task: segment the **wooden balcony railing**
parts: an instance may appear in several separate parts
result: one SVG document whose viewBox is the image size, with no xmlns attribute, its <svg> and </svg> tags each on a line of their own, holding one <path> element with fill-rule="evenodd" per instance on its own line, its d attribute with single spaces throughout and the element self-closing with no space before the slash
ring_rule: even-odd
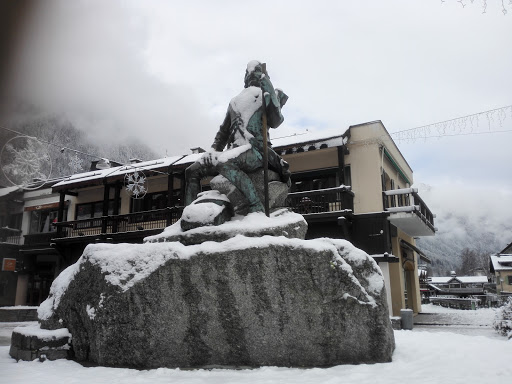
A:
<svg viewBox="0 0 512 384">
<path fill-rule="evenodd" d="M 17 235 L 13 236 L 4 236 L 0 237 L 0 243 L 5 243 L 10 244 L 19 245 L 21 240 L 21 236 L 20 235 Z"/>
<path fill-rule="evenodd" d="M 34 233 L 26 235 L 24 235 L 24 246 L 46 245 L 50 244 L 51 243 L 51 239 L 56 237 L 58 232 L 54 231 L 52 232 L 48 232 Z"/>
<path fill-rule="evenodd" d="M 383 192 L 383 201 L 385 210 L 391 212 L 413 212 L 420 217 L 421 220 L 435 232 L 434 221 L 435 216 L 418 194 L 418 190 L 415 188 L 404 188 L 406 189 L 389 190 Z"/>
<path fill-rule="evenodd" d="M 57 230 L 57 234 L 53 237 L 63 238 L 89 236 L 127 232 L 132 232 L 156 229 L 162 229 L 176 222 L 181 216 L 182 208 L 177 207 L 169 208 L 156 210 L 104 217 L 55 223 Z"/>
<path fill-rule="evenodd" d="M 19 229 L 15 229 L 7 227 L 3 227 L 1 228 L 0 229 L 0 243 L 4 243 L 18 245 L 20 244 L 21 235 L 21 231 Z"/>
<path fill-rule="evenodd" d="M 309 214 L 333 212 L 348 211 L 353 211 L 353 203 L 354 193 L 346 186 L 318 190 L 290 193 L 288 195 L 288 202 L 293 211 L 300 214 Z"/>
</svg>

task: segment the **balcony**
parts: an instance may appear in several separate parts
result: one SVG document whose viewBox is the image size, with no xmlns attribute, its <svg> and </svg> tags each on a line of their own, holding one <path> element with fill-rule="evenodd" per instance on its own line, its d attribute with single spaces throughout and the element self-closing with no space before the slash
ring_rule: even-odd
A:
<svg viewBox="0 0 512 384">
<path fill-rule="evenodd" d="M 24 241 L 24 245 L 25 247 L 32 246 L 46 246 L 51 243 L 51 239 L 55 237 L 56 237 L 57 233 L 55 231 L 51 232 L 47 232 L 35 233 L 29 234 L 24 236 L 25 240 Z"/>
<path fill-rule="evenodd" d="M 0 227 L 0 243 L 10 244 L 15 245 L 19 245 L 21 240 L 20 230 L 6 227 L 2 227 L 1 229 Z"/>
<path fill-rule="evenodd" d="M 384 209 L 391 214 L 388 219 L 395 226 L 411 236 L 434 236 L 436 229 L 434 226 L 434 215 L 420 197 L 416 188 L 408 188 L 395 190 L 383 191 L 383 197 Z"/>
<path fill-rule="evenodd" d="M 57 233 L 53 236 L 58 239 L 69 238 L 77 238 L 91 236 L 96 236 L 106 234 L 125 234 L 162 229 L 176 222 L 181 216 L 182 208 L 166 208 L 164 209 L 156 210 L 119 215 L 56 223 L 54 224 L 57 228 Z"/>
<path fill-rule="evenodd" d="M 308 191 L 291 193 L 288 194 L 288 199 L 289 205 L 294 212 L 301 214 L 308 220 L 319 218 L 323 219 L 329 216 L 337 217 L 353 213 L 353 202 L 354 194 L 347 185 L 339 187 Z"/>
</svg>

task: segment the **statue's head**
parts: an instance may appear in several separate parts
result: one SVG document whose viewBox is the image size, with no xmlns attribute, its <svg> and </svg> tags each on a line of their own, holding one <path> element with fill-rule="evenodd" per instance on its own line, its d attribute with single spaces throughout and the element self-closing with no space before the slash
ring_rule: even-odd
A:
<svg viewBox="0 0 512 384">
<path fill-rule="evenodd" d="M 256 60 L 253 60 L 248 63 L 244 79 L 244 84 L 245 88 L 251 86 L 255 86 L 259 87 L 260 83 L 261 75 L 264 74 L 268 77 L 268 73 L 266 71 L 266 63 L 262 63 Z"/>
</svg>

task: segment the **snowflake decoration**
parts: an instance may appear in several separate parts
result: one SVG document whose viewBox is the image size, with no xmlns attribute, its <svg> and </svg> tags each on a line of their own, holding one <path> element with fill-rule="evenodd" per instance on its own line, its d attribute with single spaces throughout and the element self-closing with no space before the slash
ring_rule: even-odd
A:
<svg viewBox="0 0 512 384">
<path fill-rule="evenodd" d="M 137 199 L 142 199 L 146 195 L 147 191 L 146 178 L 143 172 L 135 170 L 133 173 L 125 175 L 125 187 L 126 191 L 130 194 L 132 198 Z"/>
<path fill-rule="evenodd" d="M 37 189 L 49 179 L 51 174 L 51 158 L 49 154 L 47 146 L 46 146 L 34 137 L 24 136 L 16 136 L 8 141 L 1 150 L 0 159 L 1 168 L 5 176 L 13 185 L 17 185 L 27 189 Z M 33 182 L 38 179 L 41 182 Z"/>
</svg>

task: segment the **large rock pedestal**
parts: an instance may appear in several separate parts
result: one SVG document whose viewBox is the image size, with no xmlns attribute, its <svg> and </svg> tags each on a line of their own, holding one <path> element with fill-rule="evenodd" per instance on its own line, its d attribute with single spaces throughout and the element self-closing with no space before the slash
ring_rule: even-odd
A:
<svg viewBox="0 0 512 384">
<path fill-rule="evenodd" d="M 347 363 L 371 363 L 391 361 L 394 339 L 386 304 L 383 278 L 378 267 L 372 258 L 345 241 L 328 239 L 306 240 L 267 236 L 251 238 L 240 235 L 220 243 L 208 242 L 197 245 L 185 246 L 179 243 L 115 244 L 97 244 L 88 246 L 79 262 L 62 273 L 54 283 L 49 299 L 42 304 L 39 312 L 42 327 L 47 329 L 67 327 L 73 336 L 73 349 L 77 359 L 108 366 L 127 366 L 141 368 L 172 367 L 255 367 L 260 366 L 323 367 Z"/>
</svg>

